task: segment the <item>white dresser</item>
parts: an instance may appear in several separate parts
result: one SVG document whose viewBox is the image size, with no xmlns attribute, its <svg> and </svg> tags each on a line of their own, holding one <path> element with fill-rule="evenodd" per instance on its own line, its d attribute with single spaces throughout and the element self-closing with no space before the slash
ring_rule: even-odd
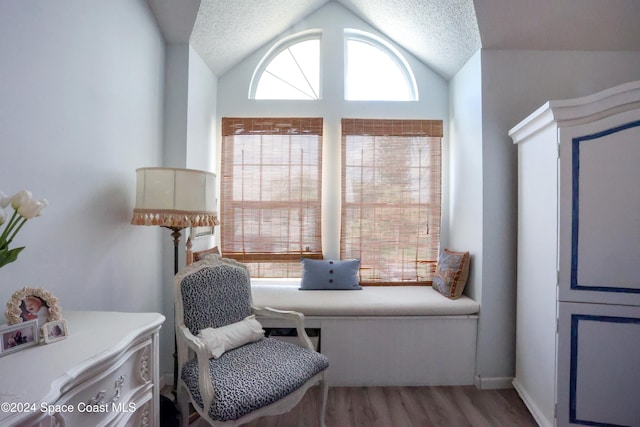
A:
<svg viewBox="0 0 640 427">
<path fill-rule="evenodd" d="M 640 426 L 640 266 L 640 81 L 625 84 L 584 98 L 548 102 L 511 130 L 510 135 L 518 146 L 518 245 L 516 371 L 514 386 L 541 426 Z"/>
<path fill-rule="evenodd" d="M 3 405 L 0 414 L 0 426 L 159 426 L 158 332 L 165 319 L 163 315 L 155 313 L 85 312 L 64 311 L 63 315 L 68 324 L 68 337 L 61 341 L 29 348 L 0 358 L 0 401 Z"/>
</svg>

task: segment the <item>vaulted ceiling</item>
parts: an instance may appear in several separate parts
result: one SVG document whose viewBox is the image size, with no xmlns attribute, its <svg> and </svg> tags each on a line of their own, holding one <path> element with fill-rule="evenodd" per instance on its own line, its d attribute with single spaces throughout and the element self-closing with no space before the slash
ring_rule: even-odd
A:
<svg viewBox="0 0 640 427">
<path fill-rule="evenodd" d="M 258 49 L 301 21 L 308 15 L 330 1 L 336 1 L 419 59 L 447 79 L 451 78 L 479 48 L 534 50 L 621 50 L 640 51 L 640 0 L 304 0 L 147 0 L 168 43 L 189 42 L 216 75 L 220 76 Z"/>
</svg>

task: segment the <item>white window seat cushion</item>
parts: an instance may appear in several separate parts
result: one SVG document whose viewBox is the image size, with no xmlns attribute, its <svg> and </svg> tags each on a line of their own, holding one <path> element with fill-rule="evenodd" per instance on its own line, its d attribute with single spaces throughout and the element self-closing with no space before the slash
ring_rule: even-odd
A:
<svg viewBox="0 0 640 427">
<path fill-rule="evenodd" d="M 253 305 L 257 307 L 269 307 L 282 310 L 289 310 L 301 312 L 306 316 L 336 317 L 345 316 L 440 316 L 473 315 L 479 312 L 479 304 L 464 294 L 457 300 L 448 299 L 429 286 L 367 286 L 360 290 L 318 290 L 300 291 L 300 279 L 252 279 L 252 291 Z"/>
</svg>

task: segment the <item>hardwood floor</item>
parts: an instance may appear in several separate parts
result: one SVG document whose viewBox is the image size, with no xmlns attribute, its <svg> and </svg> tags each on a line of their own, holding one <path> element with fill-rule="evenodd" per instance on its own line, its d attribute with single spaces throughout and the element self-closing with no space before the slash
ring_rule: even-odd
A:
<svg viewBox="0 0 640 427">
<path fill-rule="evenodd" d="M 474 386 L 460 386 L 452 387 L 333 387 L 329 389 L 325 424 L 329 427 L 431 427 L 537 427 L 536 423 L 514 389 L 494 390 L 479 390 Z M 319 427 L 318 417 L 320 400 L 320 389 L 314 386 L 291 412 L 279 416 L 265 417 L 245 425 L 249 427 Z"/>
</svg>

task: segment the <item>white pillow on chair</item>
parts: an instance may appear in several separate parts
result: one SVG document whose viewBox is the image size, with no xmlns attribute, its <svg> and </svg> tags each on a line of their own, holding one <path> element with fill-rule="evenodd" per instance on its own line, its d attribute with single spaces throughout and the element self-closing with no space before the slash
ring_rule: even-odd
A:
<svg viewBox="0 0 640 427">
<path fill-rule="evenodd" d="M 251 342 L 255 342 L 264 337 L 264 331 L 260 323 L 255 319 L 255 315 L 250 315 L 241 321 L 225 326 L 217 328 L 207 328 L 200 331 L 197 336 L 204 341 L 210 353 L 210 356 L 217 359 L 227 351 L 231 350 Z"/>
</svg>

